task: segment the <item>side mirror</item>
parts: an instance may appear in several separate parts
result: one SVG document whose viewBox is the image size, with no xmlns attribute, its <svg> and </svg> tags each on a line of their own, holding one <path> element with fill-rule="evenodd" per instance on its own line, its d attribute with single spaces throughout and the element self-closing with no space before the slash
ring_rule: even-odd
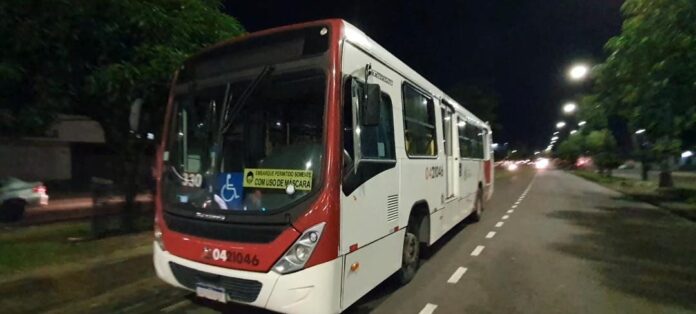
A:
<svg viewBox="0 0 696 314">
<path fill-rule="evenodd" d="M 129 126 L 131 131 L 136 133 L 139 129 L 141 117 L 141 112 L 143 101 L 140 97 L 134 101 L 133 102 L 130 107 L 129 120 Z"/>
<path fill-rule="evenodd" d="M 361 102 L 361 118 L 360 120 L 362 125 L 367 126 L 375 126 L 379 125 L 381 110 L 381 90 L 379 84 L 367 84 L 365 90 L 365 95 Z"/>
</svg>

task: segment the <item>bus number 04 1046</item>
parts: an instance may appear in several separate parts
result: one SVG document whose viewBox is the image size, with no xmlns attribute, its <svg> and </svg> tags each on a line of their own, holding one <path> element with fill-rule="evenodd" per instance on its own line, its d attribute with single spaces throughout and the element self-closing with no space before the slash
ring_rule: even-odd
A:
<svg viewBox="0 0 696 314">
<path fill-rule="evenodd" d="M 256 266 L 260 263 L 256 255 L 245 254 L 238 252 L 233 252 L 225 250 L 217 249 L 212 250 L 212 259 L 218 261 L 229 261 L 235 263 L 242 264 L 250 264 Z"/>
</svg>

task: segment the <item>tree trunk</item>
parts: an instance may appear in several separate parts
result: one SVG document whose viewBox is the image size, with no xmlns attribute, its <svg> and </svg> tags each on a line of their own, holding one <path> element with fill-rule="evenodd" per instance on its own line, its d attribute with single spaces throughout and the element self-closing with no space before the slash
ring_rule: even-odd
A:
<svg viewBox="0 0 696 314">
<path fill-rule="evenodd" d="M 135 231 L 135 220 L 137 212 L 136 203 L 136 198 L 139 188 L 140 161 L 142 152 L 138 149 L 137 144 L 131 143 L 132 149 L 127 149 L 124 151 L 131 151 L 133 155 L 131 156 L 125 156 L 124 161 L 125 177 L 122 179 L 125 184 L 123 191 L 125 203 L 121 213 L 121 231 L 126 232 L 131 232 Z"/>
<path fill-rule="evenodd" d="M 658 187 L 663 188 L 670 188 L 674 186 L 673 180 L 670 167 L 669 162 L 665 160 L 661 164 L 661 169 L 659 177 L 659 182 Z"/>
<path fill-rule="evenodd" d="M 648 179 L 648 174 L 650 170 L 650 166 L 644 159 L 641 163 L 641 180 L 643 181 L 647 181 Z"/>
</svg>

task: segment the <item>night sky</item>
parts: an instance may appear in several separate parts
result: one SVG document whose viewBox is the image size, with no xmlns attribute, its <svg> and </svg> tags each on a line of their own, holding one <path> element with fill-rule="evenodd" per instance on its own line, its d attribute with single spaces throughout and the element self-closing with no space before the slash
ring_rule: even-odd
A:
<svg viewBox="0 0 696 314">
<path fill-rule="evenodd" d="M 227 1 L 225 10 L 237 18 L 249 32 L 272 27 L 325 18 L 342 18 L 353 24 L 444 91 L 459 81 L 492 86 L 501 98 L 498 119 L 504 130 L 494 136 L 497 143 L 509 142 L 514 147 L 527 146 L 531 149 L 543 149 L 547 145 L 556 121 L 561 117 L 560 109 L 562 102 L 573 99 L 587 87 L 568 82 L 565 75 L 568 66 L 575 61 L 597 63 L 604 59 L 603 45 L 610 37 L 619 33 L 621 24 L 620 12 L 621 0 L 498 0 L 476 1 L 376 1 L 272 1 Z"/>
</svg>

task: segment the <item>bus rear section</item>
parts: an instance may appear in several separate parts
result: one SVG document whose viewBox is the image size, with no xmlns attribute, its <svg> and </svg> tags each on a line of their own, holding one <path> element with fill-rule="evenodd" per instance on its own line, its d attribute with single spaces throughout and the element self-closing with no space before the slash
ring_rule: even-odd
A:
<svg viewBox="0 0 696 314">
<path fill-rule="evenodd" d="M 236 302 L 288 313 L 335 313 L 343 311 L 389 276 L 405 284 L 414 278 L 420 262 L 419 247 L 433 243 L 467 216 L 480 216 L 485 195 L 492 192 L 492 171 L 485 165 L 490 162 L 490 128 L 351 25 L 340 20 L 327 20 L 263 31 L 207 49 L 184 63 L 173 83 L 158 162 L 158 189 L 156 201 L 154 262 L 158 277 L 172 285 L 195 292 L 198 296 L 225 303 Z"/>
</svg>

